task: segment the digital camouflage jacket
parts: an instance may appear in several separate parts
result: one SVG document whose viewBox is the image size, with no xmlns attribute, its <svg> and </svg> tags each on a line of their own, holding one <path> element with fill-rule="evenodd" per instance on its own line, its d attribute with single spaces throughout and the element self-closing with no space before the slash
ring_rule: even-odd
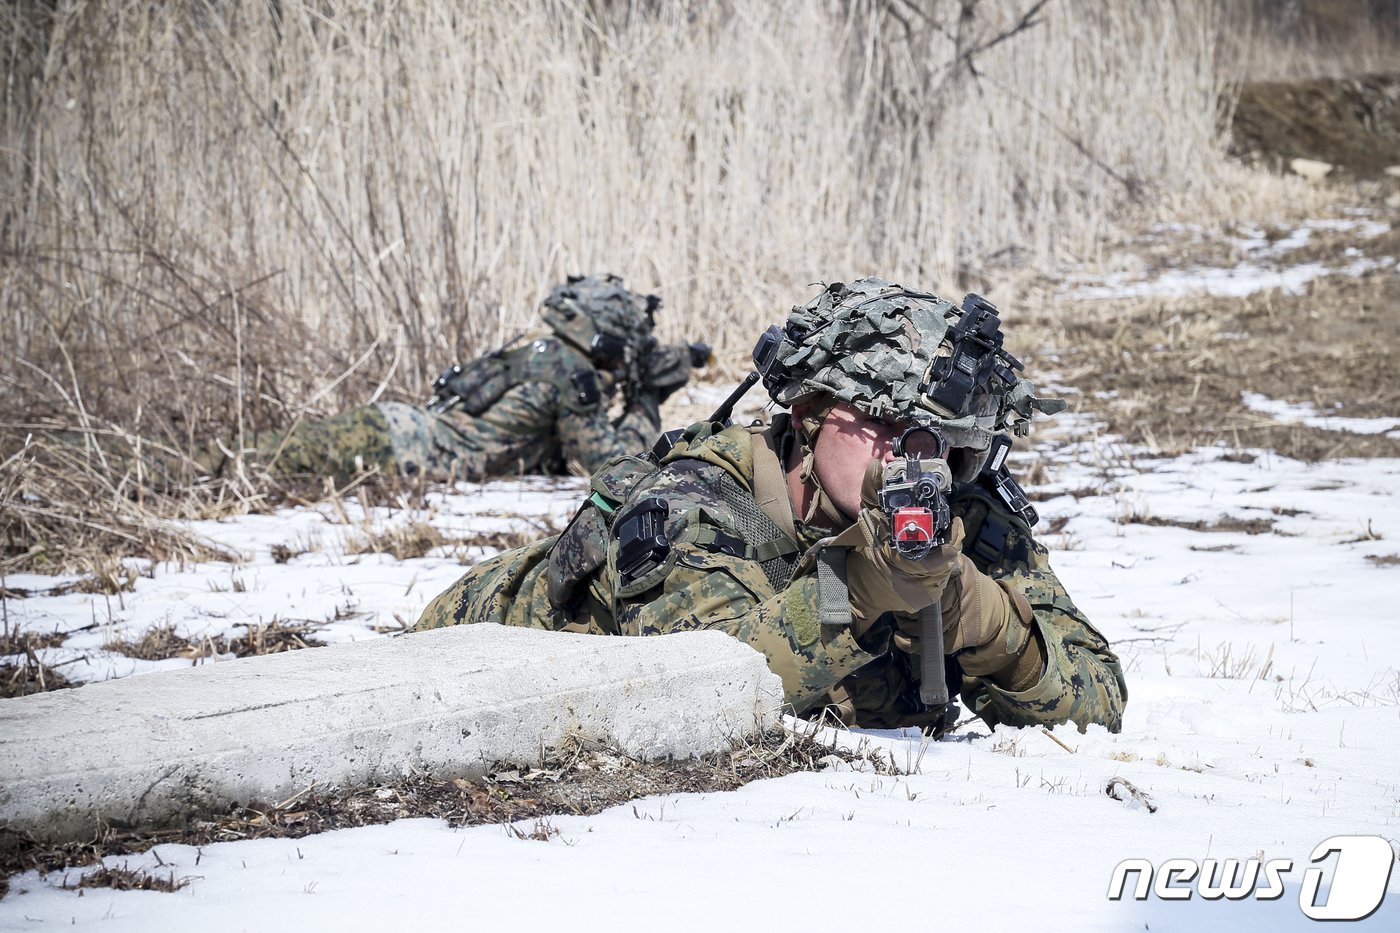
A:
<svg viewBox="0 0 1400 933">
<path fill-rule="evenodd" d="M 489 366 L 493 376 L 481 385 L 483 391 L 443 412 L 399 402 L 384 402 L 354 409 L 326 419 L 304 422 L 287 432 L 259 440 L 257 456 L 278 473 L 347 476 L 371 467 L 439 481 L 525 473 L 560 473 L 573 461 L 591 473 L 612 457 L 649 448 L 659 429 L 659 401 L 653 394 L 638 390 L 615 420 L 610 419 L 610 406 L 617 391 L 613 376 L 595 368 L 583 351 L 548 333 L 515 348 L 481 358 L 468 366 Z"/>
<path fill-rule="evenodd" d="M 830 706 L 848 724 L 875 727 L 913 725 L 940 731 L 948 726 L 945 710 L 924 708 L 918 697 L 919 658 L 897 646 L 892 624 L 876 625 L 858 642 L 852 633 L 848 598 L 838 564 L 824 559 L 822 532 L 793 521 L 786 494 L 761 478 L 756 459 L 781 456 L 791 438 L 786 414 L 761 434 L 736 426 L 708 436 L 695 429 L 655 465 L 637 456 L 612 461 L 593 475 L 590 496 L 563 534 L 503 553 L 475 567 L 427 607 L 417 628 L 484 622 L 615 635 L 646 635 L 698 629 L 720 629 L 761 651 L 783 682 L 786 700 L 798 714 L 813 715 Z M 1031 689 L 1013 694 L 989 682 L 961 676 L 954 658 L 947 659 L 950 687 L 972 711 L 990 724 L 1100 723 L 1117 732 L 1126 695 L 1121 666 L 1103 638 L 1075 607 L 1025 524 L 980 487 L 964 483 L 950 497 L 966 531 L 964 551 L 985 574 L 1010 580 L 1028 599 L 1047 652 L 1047 671 Z M 659 501 L 664 501 L 664 534 L 670 549 L 638 563 L 630 518 Z"/>
</svg>

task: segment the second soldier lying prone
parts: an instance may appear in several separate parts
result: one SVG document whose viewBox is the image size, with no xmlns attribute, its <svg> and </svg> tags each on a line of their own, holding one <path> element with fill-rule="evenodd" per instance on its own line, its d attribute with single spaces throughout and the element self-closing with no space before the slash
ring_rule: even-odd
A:
<svg viewBox="0 0 1400 933">
<path fill-rule="evenodd" d="M 659 345 L 652 335 L 653 314 L 661 304 L 655 295 L 637 295 L 627 290 L 617 276 L 572 276 L 549 293 L 540 312 L 549 330 L 526 335 L 502 349 L 444 372 L 434 384 L 436 394 L 426 406 L 384 401 L 297 425 L 290 431 L 259 437 L 251 456 L 275 474 L 344 478 L 368 469 L 441 481 L 527 473 L 564 473 L 573 463 L 589 473 L 614 456 L 648 449 L 660 429 L 659 404 L 688 381 L 692 367 L 706 364 L 711 351 L 702 344 Z M 610 403 L 621 394 L 622 413 L 610 418 Z"/>
</svg>

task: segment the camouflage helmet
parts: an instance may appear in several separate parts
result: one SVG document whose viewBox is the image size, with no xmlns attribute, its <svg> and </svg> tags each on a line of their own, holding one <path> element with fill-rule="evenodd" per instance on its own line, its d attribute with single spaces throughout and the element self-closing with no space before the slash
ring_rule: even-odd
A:
<svg viewBox="0 0 1400 933">
<path fill-rule="evenodd" d="M 940 429 L 953 447 L 987 451 L 994 434 L 1008 430 L 1024 435 L 1035 412 L 1051 414 L 1066 407 L 1062 400 L 1037 398 L 1032 384 L 1016 375 L 1023 365 L 1003 349 L 997 309 L 978 295 L 968 295 L 960 308 L 932 294 L 909 289 L 878 278 L 866 278 L 850 283 L 832 283 L 810 302 L 794 307 L 784 327 L 770 327 L 753 353 L 771 398 L 784 407 L 813 394 L 823 394 L 879 417 Z"/>
<path fill-rule="evenodd" d="M 637 356 L 651 334 L 653 323 L 652 316 L 661 303 L 655 295 L 639 296 L 626 289 L 620 277 L 608 274 L 600 276 L 570 275 L 564 283 L 555 286 L 544 300 L 541 314 L 547 325 L 563 340 L 585 352 L 597 364 L 605 368 L 615 368 Z"/>
</svg>

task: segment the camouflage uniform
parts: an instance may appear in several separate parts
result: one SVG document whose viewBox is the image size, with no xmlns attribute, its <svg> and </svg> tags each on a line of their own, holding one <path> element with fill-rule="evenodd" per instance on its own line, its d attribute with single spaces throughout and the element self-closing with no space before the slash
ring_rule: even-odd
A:
<svg viewBox="0 0 1400 933">
<path fill-rule="evenodd" d="M 633 296 L 616 277 L 573 277 L 553 290 L 544 303 L 543 315 L 552 328 L 444 374 L 438 385 L 440 404 L 425 406 L 386 401 L 297 425 L 291 431 L 258 439 L 255 457 L 280 473 L 347 477 L 369 468 L 438 480 L 530 473 L 563 473 L 573 462 L 589 473 L 614 456 L 647 449 L 659 430 L 659 404 L 689 379 L 690 360 L 685 346 L 657 346 L 651 336 L 650 314 L 659 304 L 653 296 Z M 610 418 L 610 408 L 619 390 L 623 395 L 622 414 Z"/>
<path fill-rule="evenodd" d="M 812 714 L 831 704 L 848 724 L 875 727 L 911 725 L 943 730 L 947 711 L 927 708 L 918 699 L 918 658 L 900 646 L 891 617 L 856 639 L 839 574 L 829 572 L 822 545 L 830 531 L 811 528 L 793 518 L 787 501 L 779 503 L 796 534 L 789 537 L 755 499 L 755 447 L 768 443 L 781 460 L 795 439 L 790 420 L 782 414 L 762 435 L 737 426 L 706 437 L 700 425 L 653 469 L 636 457 L 615 461 L 593 475 L 593 493 L 563 535 L 508 551 L 475 567 L 427 607 L 417 627 L 486 622 L 613 635 L 644 635 L 710 628 L 725 631 L 762 652 L 783 682 L 786 699 L 799 714 Z M 1126 694 L 1119 662 L 1102 637 L 1073 605 L 1025 523 L 977 484 L 957 485 L 950 500 L 966 526 L 965 551 L 983 573 L 1007 580 L 1027 597 L 1049 658 L 1043 676 L 1032 688 L 1014 694 L 982 679 L 960 677 L 955 657 L 946 662 L 968 708 L 991 724 L 1100 723 L 1117 731 Z M 630 580 L 618 571 L 619 541 L 607 528 L 608 519 L 655 497 L 667 501 L 664 533 L 672 547 L 662 564 Z"/>
<path fill-rule="evenodd" d="M 477 415 L 463 410 L 434 411 L 407 403 L 385 402 L 354 409 L 326 419 L 303 423 L 289 432 L 258 442 L 257 455 L 280 473 L 347 476 L 371 467 L 439 480 L 531 473 L 563 473 L 571 460 L 591 472 L 613 456 L 647 449 L 660 429 L 658 402 L 655 396 L 639 392 L 616 420 L 608 417 L 616 383 L 611 374 L 597 370 L 582 353 L 553 334 L 541 334 L 507 355 L 520 364 L 521 380 Z M 598 387 L 590 402 L 575 387 L 582 373 Z"/>
<path fill-rule="evenodd" d="M 426 608 L 418 627 L 489 622 L 611 635 L 646 635 L 705 628 L 721 629 L 761 651 L 783 682 L 787 701 L 801 715 L 831 709 L 848 724 L 878 727 L 909 725 L 944 731 L 957 708 L 924 704 L 939 673 L 975 713 L 991 724 L 1096 723 L 1118 730 L 1126 692 L 1119 660 L 1066 594 L 1030 531 L 1034 513 L 1004 469 L 999 432 L 1024 433 L 1032 414 L 1057 411 L 1064 403 L 1034 396 L 1034 387 L 1014 374 L 1021 364 L 1003 351 L 996 308 L 973 295 L 960 310 L 934 296 L 871 279 L 833 285 L 764 336 L 754 354 L 766 387 L 777 404 L 803 404 L 802 417 L 778 416 L 767 430 L 701 424 L 688 429 L 668 451 L 615 459 L 593 474 L 590 495 L 562 535 L 504 553 L 476 567 Z M 949 573 L 919 590 L 931 564 L 872 561 L 870 548 L 890 548 L 885 510 L 864 500 L 856 523 L 823 491 L 814 466 L 816 432 L 834 404 L 937 432 L 954 446 L 943 466 L 950 512 L 963 527 L 961 551 L 944 543 L 936 554 Z M 925 613 L 898 608 L 941 604 L 949 594 L 954 651 L 942 664 L 922 665 L 918 647 L 935 634 Z M 809 514 L 794 516 L 786 479 L 790 473 L 813 493 Z M 862 546 L 848 534 L 873 518 L 885 520 L 884 532 Z M 887 572 L 892 589 L 879 589 Z"/>
</svg>

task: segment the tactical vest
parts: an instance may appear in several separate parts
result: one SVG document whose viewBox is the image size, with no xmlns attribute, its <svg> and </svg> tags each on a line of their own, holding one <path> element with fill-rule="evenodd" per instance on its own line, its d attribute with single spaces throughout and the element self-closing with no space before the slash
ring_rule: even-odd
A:
<svg viewBox="0 0 1400 933">
<path fill-rule="evenodd" d="M 450 409 L 461 410 L 473 416 L 479 416 L 495 405 L 511 387 L 527 382 L 548 382 L 555 385 L 565 406 L 575 412 L 591 411 L 597 407 L 604 393 L 592 366 L 584 364 L 570 370 L 554 365 L 541 366 L 537 355 L 556 349 L 557 338 L 551 335 L 541 335 L 520 346 L 509 346 L 492 352 L 456 367 L 442 378 L 444 385 L 439 391 L 456 398 Z"/>
<path fill-rule="evenodd" d="M 649 455 L 615 457 L 591 476 L 589 496 L 548 552 L 548 600 L 559 623 L 581 602 L 584 590 L 609 560 L 609 541 L 618 540 L 615 575 L 620 584 L 613 598 L 635 596 L 663 582 L 676 556 L 672 544 L 683 543 L 756 562 L 776 593 L 786 588 L 804 555 L 792 523 L 780 462 L 761 435 L 763 428 L 749 428 L 754 444 L 754 492 L 745 489 L 728 471 L 722 471 L 718 489 L 720 503 L 734 516 L 737 534 L 701 521 L 688 525 L 683 538 L 673 543 L 664 536 L 665 501 L 646 497 L 631 501 L 639 484 L 662 467 L 688 459 L 684 451 L 703 442 L 724 426 L 702 421 L 671 437 L 664 437 Z M 1006 492 L 1008 483 L 1019 496 L 1020 489 L 999 464 L 996 472 L 986 469 L 971 483 L 959 483 L 949 496 L 952 510 L 964 519 L 965 552 L 984 573 L 1007 563 L 1027 564 L 1032 530 Z M 844 550 L 822 549 L 814 555 L 819 588 L 824 590 L 822 624 L 843 625 L 851 621 L 845 589 Z M 611 619 L 596 619 L 603 629 L 613 628 Z M 590 606 L 595 615 L 602 606 Z"/>
<path fill-rule="evenodd" d="M 614 597 L 627 598 L 662 583 L 676 557 L 673 544 L 686 543 L 708 550 L 757 562 L 775 592 L 787 587 L 802 554 L 794 533 L 779 526 L 784 514 L 770 506 L 777 519 L 727 471 L 722 471 L 718 487 L 720 503 L 734 516 L 736 527 L 730 531 L 702 521 L 689 524 L 681 540 L 669 541 L 664 534 L 665 500 L 645 497 L 629 502 L 640 483 L 663 467 L 686 460 L 685 450 L 702 443 L 724 426 L 702 421 L 681 432 L 678 438 L 663 438 L 649 455 L 615 457 L 592 475 L 589 495 L 548 553 L 548 598 L 555 615 L 566 614 L 580 602 L 587 583 L 608 563 L 610 541 L 619 540 L 613 569 L 620 584 Z M 755 485 L 771 487 L 781 480 L 781 467 L 774 462 L 760 466 L 759 459 L 770 452 L 763 441 L 755 438 L 755 472 L 768 474 Z M 788 510 L 785 488 L 780 505 Z M 750 434 L 759 434 L 762 428 L 750 428 Z M 597 620 L 605 629 L 609 620 Z"/>
</svg>

